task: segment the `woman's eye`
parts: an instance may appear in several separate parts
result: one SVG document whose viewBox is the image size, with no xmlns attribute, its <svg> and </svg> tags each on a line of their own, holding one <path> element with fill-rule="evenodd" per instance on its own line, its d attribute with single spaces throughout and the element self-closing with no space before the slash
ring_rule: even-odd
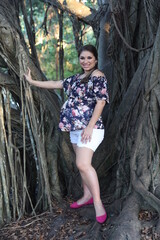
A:
<svg viewBox="0 0 160 240">
<path fill-rule="evenodd" d="M 91 60 L 92 58 L 93 57 L 90 56 L 86 57 L 86 59 Z M 80 60 L 85 60 L 85 57 L 80 57 Z"/>
</svg>

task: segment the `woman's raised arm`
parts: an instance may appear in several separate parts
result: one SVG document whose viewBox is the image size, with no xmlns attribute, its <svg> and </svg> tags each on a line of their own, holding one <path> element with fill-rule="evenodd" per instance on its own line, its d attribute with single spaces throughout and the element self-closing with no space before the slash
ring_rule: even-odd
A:
<svg viewBox="0 0 160 240">
<path fill-rule="evenodd" d="M 25 78 L 30 84 L 35 86 L 37 87 L 51 89 L 62 89 L 63 87 L 62 80 L 56 81 L 41 81 L 33 80 L 31 76 L 31 71 L 28 67 L 28 73 L 23 75 L 25 76 Z"/>
</svg>

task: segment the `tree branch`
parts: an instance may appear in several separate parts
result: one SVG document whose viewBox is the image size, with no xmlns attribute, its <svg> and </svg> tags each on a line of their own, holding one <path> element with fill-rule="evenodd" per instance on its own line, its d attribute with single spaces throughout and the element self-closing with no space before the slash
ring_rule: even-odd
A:
<svg viewBox="0 0 160 240">
<path fill-rule="evenodd" d="M 107 7 L 108 7 L 108 3 L 107 5 L 103 5 L 103 8 L 98 8 L 100 9 L 96 11 L 95 9 L 90 8 L 86 6 L 80 2 L 78 2 L 75 0 L 65 0 L 65 2 L 62 0 L 44 0 L 44 2 L 45 2 L 52 5 L 53 6 L 74 15 L 79 18 L 79 19 L 87 24 L 91 25 L 92 27 L 95 25 L 97 25 L 97 15 L 99 21 L 99 15 L 103 17 L 102 10 L 105 12 Z"/>
<path fill-rule="evenodd" d="M 138 49 L 135 48 L 129 45 L 125 38 L 122 34 L 117 24 L 114 13 L 113 7 L 112 0 L 110 0 L 110 5 L 112 16 L 113 21 L 116 29 L 119 35 L 123 42 L 126 46 L 127 48 L 138 53 L 138 52 L 146 50 L 152 47 L 153 46 L 153 42 L 148 46 L 144 48 Z"/>
</svg>

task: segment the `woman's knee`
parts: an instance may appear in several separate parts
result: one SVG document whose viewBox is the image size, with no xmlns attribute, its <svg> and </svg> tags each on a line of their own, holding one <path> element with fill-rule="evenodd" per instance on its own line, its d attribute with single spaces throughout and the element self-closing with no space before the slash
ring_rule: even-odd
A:
<svg viewBox="0 0 160 240">
<path fill-rule="evenodd" d="M 82 172 L 88 171 L 91 166 L 90 164 L 87 164 L 83 162 L 78 161 L 77 163 L 76 161 L 76 165 L 79 170 L 80 171 L 84 171 Z"/>
</svg>

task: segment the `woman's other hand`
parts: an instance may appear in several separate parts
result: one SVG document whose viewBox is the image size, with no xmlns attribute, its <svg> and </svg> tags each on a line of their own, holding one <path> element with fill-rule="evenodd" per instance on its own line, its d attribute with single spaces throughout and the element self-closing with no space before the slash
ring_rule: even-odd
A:
<svg viewBox="0 0 160 240">
<path fill-rule="evenodd" d="M 83 130 L 81 134 L 81 142 L 83 143 L 87 143 L 89 141 L 90 143 L 92 136 L 93 128 L 88 126 L 84 129 Z"/>
</svg>

